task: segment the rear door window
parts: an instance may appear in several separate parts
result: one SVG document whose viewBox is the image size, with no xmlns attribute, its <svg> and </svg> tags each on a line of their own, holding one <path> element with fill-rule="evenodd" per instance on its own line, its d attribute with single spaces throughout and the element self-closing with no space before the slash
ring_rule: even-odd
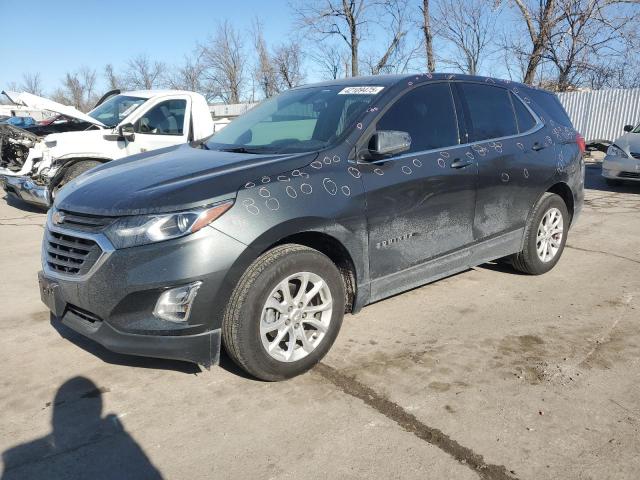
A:
<svg viewBox="0 0 640 480">
<path fill-rule="evenodd" d="M 404 95 L 384 114 L 377 124 L 377 130 L 393 130 L 406 132 L 410 134 L 412 140 L 409 152 L 416 152 L 442 148 L 457 145 L 459 141 L 456 116 L 450 88 L 447 83 L 436 83 L 415 88 Z"/>
<path fill-rule="evenodd" d="M 505 137 L 518 134 L 518 128 L 508 91 L 502 88 L 483 84 L 463 83 L 459 85 L 467 107 L 465 113 L 470 125 L 470 132 L 469 141 L 473 142 L 496 138 Z"/>
<path fill-rule="evenodd" d="M 510 94 L 516 116 L 517 124 L 519 133 L 523 133 L 529 131 L 535 126 L 536 122 L 535 118 L 531 114 L 524 104 L 514 95 Z"/>
</svg>

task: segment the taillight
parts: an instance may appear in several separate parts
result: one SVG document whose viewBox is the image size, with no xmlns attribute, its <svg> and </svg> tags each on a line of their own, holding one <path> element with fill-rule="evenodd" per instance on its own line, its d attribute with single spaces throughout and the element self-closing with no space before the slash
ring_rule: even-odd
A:
<svg viewBox="0 0 640 480">
<path fill-rule="evenodd" d="M 577 133 L 576 136 L 576 142 L 579 148 L 581 154 L 584 154 L 586 150 L 586 142 L 584 137 L 579 133 Z"/>
</svg>

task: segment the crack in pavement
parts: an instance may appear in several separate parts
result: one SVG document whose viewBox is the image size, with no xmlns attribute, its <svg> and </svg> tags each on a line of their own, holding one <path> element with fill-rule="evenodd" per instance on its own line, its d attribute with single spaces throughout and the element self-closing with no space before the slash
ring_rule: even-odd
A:
<svg viewBox="0 0 640 480">
<path fill-rule="evenodd" d="M 639 260 L 605 251 L 595 250 L 578 247 L 572 245 L 566 244 L 565 247 L 568 248 L 580 251 L 592 253 L 598 253 L 604 255 L 611 256 L 620 259 L 640 264 L 640 260 Z"/>
<path fill-rule="evenodd" d="M 438 448 L 452 457 L 460 463 L 467 466 L 477 473 L 483 480 L 517 480 L 512 471 L 508 471 L 505 466 L 486 463 L 483 457 L 452 439 L 439 429 L 430 427 L 423 423 L 414 415 L 408 412 L 397 404 L 379 394 L 374 390 L 355 379 L 342 373 L 336 369 L 323 363 L 318 363 L 313 371 L 334 385 L 344 393 L 360 400 L 401 427 L 406 431 L 412 433 L 422 440 Z"/>
</svg>

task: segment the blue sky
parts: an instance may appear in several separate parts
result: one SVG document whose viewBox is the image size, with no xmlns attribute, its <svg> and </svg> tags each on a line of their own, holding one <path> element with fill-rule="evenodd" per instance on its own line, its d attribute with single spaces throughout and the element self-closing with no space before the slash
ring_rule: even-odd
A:
<svg viewBox="0 0 640 480">
<path fill-rule="evenodd" d="M 20 82 L 23 72 L 40 72 L 46 92 L 53 90 L 67 71 L 75 70 L 84 65 L 96 69 L 100 75 L 105 64 L 112 63 L 118 69 L 131 57 L 141 53 L 170 64 L 180 62 L 185 54 L 190 52 L 198 41 L 204 41 L 214 30 L 217 22 L 227 19 L 237 28 L 249 30 L 254 16 L 262 22 L 266 41 L 270 44 L 277 43 L 292 30 L 292 16 L 286 0 L 181 0 L 128 1 L 118 0 L 100 1 L 92 0 L 0 0 L 2 15 L 2 41 L 0 45 L 0 90 L 11 81 Z"/>
</svg>

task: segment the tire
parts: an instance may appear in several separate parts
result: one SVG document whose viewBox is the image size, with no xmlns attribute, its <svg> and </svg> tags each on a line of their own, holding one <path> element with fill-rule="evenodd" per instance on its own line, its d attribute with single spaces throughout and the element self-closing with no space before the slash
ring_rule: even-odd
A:
<svg viewBox="0 0 640 480">
<path fill-rule="evenodd" d="M 621 186 L 623 182 L 620 180 L 606 178 L 605 181 L 608 186 L 615 187 Z"/>
<path fill-rule="evenodd" d="M 66 169 L 64 173 L 60 179 L 54 186 L 51 191 L 52 199 L 56 196 L 58 191 L 65 185 L 83 173 L 97 166 L 102 165 L 102 163 L 98 161 L 80 161 L 73 164 Z"/>
<path fill-rule="evenodd" d="M 339 332 L 345 311 L 345 289 L 343 279 L 337 267 L 327 256 L 316 250 L 298 244 L 285 244 L 274 248 L 256 259 L 241 277 L 230 298 L 222 321 L 222 338 L 225 349 L 234 362 L 251 375 L 261 380 L 274 381 L 288 379 L 306 372 L 322 359 L 331 347 Z M 298 302 L 286 302 L 283 286 L 285 279 L 292 297 L 296 297 L 300 289 L 299 275 L 309 276 L 309 293 L 316 287 L 323 287 L 309 302 L 309 308 L 324 310 L 306 314 Z M 291 344 L 291 333 L 282 334 L 286 329 L 294 334 L 295 342 Z M 278 308 L 280 312 L 269 308 L 267 300 Z M 323 325 L 323 331 L 307 322 Z M 274 326 L 279 329 L 264 333 Z M 312 342 L 317 342 L 311 350 Z M 305 343 L 300 335 L 304 335 Z"/>
<path fill-rule="evenodd" d="M 565 247 L 570 219 L 567 207 L 563 199 L 558 195 L 546 192 L 538 201 L 525 228 L 523 250 L 512 257 L 512 264 L 515 269 L 526 274 L 538 275 L 548 272 L 557 264 Z M 557 234 L 549 236 L 549 254 L 555 248 L 550 245 L 558 245 L 551 258 L 542 258 L 538 251 L 539 242 L 538 236 L 539 230 L 543 229 L 543 237 L 545 236 L 544 227 L 541 223 L 546 216 L 546 221 L 550 221 L 548 215 L 555 215 L 557 211 L 561 217 L 561 239 Z M 539 244 L 543 246 L 544 240 Z"/>
</svg>

